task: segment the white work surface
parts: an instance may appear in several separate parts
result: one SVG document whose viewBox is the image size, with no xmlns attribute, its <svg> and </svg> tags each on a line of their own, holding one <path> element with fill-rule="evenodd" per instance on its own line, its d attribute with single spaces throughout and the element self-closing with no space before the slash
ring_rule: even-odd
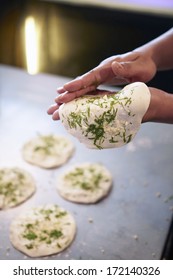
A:
<svg viewBox="0 0 173 280">
<path fill-rule="evenodd" d="M 73 214 L 77 224 L 77 235 L 71 246 L 61 253 L 47 258 L 49 259 L 159 259 L 165 242 L 172 214 L 173 201 L 171 197 L 173 193 L 173 126 L 164 124 L 143 124 L 139 132 L 133 141 L 122 148 L 105 150 L 90 150 L 86 148 L 66 132 L 60 122 L 55 122 L 47 115 L 46 110 L 53 101 L 56 95 L 56 87 L 64 84 L 69 79 L 62 77 L 43 74 L 32 76 L 22 70 L 1 65 L 0 70 L 0 167 L 15 166 L 21 167 L 27 170 L 34 176 L 37 186 L 37 191 L 28 201 L 12 209 L 0 211 L 0 259 L 26 259 L 24 255 L 13 248 L 9 240 L 9 226 L 14 217 L 30 207 L 48 203 L 56 203 L 64 207 Z M 56 190 L 56 179 L 66 168 L 75 163 L 87 162 L 102 162 L 111 172 L 113 176 L 113 188 L 108 197 L 94 205 L 82 205 L 69 202 L 60 197 Z M 76 148 L 75 154 L 64 166 L 51 170 L 47 170 L 31 165 L 23 160 L 21 154 L 21 149 L 24 143 L 38 134 L 54 133 L 67 136 L 74 144 Z"/>
</svg>

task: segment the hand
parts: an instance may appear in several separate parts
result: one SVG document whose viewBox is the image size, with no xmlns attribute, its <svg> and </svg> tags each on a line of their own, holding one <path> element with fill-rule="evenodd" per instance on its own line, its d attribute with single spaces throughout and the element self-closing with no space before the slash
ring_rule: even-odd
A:
<svg viewBox="0 0 173 280">
<path fill-rule="evenodd" d="M 97 67 L 85 74 L 67 83 L 63 87 L 56 89 L 59 95 L 56 99 L 56 103 L 65 103 L 70 101 L 78 97 L 87 93 L 95 90 L 98 86 L 102 84 L 117 85 L 122 85 L 127 83 L 131 83 L 136 81 L 147 82 L 153 78 L 156 73 L 156 66 L 151 56 L 146 52 L 138 51 L 134 51 L 121 55 L 113 56 L 107 59 L 100 63 Z M 58 109 L 58 104 L 54 108 Z"/>
</svg>

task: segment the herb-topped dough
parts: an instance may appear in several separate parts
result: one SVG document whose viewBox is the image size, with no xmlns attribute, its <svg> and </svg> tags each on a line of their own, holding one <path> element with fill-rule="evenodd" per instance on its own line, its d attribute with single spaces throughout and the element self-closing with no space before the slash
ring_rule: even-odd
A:
<svg viewBox="0 0 173 280">
<path fill-rule="evenodd" d="M 140 127 L 142 119 L 149 106 L 150 100 L 150 92 L 148 88 L 144 83 L 138 82 L 126 86 L 120 91 L 116 93 L 103 95 L 85 95 L 60 106 L 59 111 L 60 118 L 65 128 L 81 142 L 85 144 L 89 148 L 98 148 L 98 149 L 119 147 L 128 143 L 133 139 Z"/>
<path fill-rule="evenodd" d="M 38 257 L 45 256 L 58 253 L 68 247 L 74 239 L 76 231 L 76 225 L 75 221 L 73 217 L 69 212 L 62 208 L 57 205 L 51 204 L 37 207 L 29 210 L 16 218 L 12 223 L 10 227 L 10 240 L 15 248 L 22 252 L 31 257 Z"/>
<path fill-rule="evenodd" d="M 82 163 L 84 164 L 77 165 L 72 167 L 68 170 L 61 176 L 58 179 L 57 185 L 57 189 L 60 195 L 66 199 L 73 202 L 82 203 L 95 203 L 105 197 L 109 192 L 112 186 L 112 178 L 111 173 L 107 169 L 107 168 L 100 164 L 96 163 Z"/>
<path fill-rule="evenodd" d="M 31 175 L 29 173 L 22 169 L 15 167 L 13 168 L 1 168 L 0 171 L 0 209 L 4 209 L 14 207 L 28 199 L 35 191 L 36 187 L 35 186 L 35 182 Z"/>
<path fill-rule="evenodd" d="M 22 155 L 23 153 L 23 158 L 28 162 L 35 165 L 39 166 L 43 168 L 52 168 L 60 166 L 66 162 L 72 155 L 74 151 L 74 146 L 72 142 L 68 139 L 66 137 L 53 135 L 39 135 L 39 136 L 32 139 L 23 146 Z"/>
</svg>

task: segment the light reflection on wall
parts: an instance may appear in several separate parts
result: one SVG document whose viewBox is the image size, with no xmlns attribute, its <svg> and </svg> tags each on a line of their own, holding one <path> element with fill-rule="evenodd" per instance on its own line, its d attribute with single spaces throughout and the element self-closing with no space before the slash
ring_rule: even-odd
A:
<svg viewBox="0 0 173 280">
<path fill-rule="evenodd" d="M 39 68 L 38 61 L 38 35 L 34 18 L 30 16 L 31 17 L 27 17 L 25 21 L 25 47 L 26 61 L 27 69 L 28 73 L 33 75 L 34 74 L 38 73 Z"/>
</svg>

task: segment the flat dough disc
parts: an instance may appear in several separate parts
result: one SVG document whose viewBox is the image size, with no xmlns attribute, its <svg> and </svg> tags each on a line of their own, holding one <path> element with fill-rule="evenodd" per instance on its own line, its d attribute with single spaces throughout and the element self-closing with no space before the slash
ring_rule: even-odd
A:
<svg viewBox="0 0 173 280">
<path fill-rule="evenodd" d="M 84 163 L 79 165 L 74 166 L 69 170 L 66 171 L 63 175 L 58 178 L 57 189 L 60 195 L 64 198 L 70 201 L 80 203 L 95 203 L 104 198 L 109 192 L 112 186 L 112 176 L 110 172 L 103 165 L 96 163 Z"/>
<path fill-rule="evenodd" d="M 31 175 L 27 172 L 20 168 L 15 167 L 11 168 L 1 168 L 0 171 L 0 209 L 4 209 L 13 207 L 18 205 L 26 200 L 34 193 L 36 189 L 35 182 Z"/>
<path fill-rule="evenodd" d="M 72 142 L 70 140 L 63 136 L 49 135 L 41 135 L 39 136 L 34 138 L 29 141 L 23 146 L 22 153 L 24 160 L 32 164 L 39 166 L 43 168 L 52 168 L 60 166 L 64 164 L 72 155 L 74 151 L 74 146 Z"/>
<path fill-rule="evenodd" d="M 76 225 L 75 221 L 73 217 L 69 212 L 62 208 L 57 205 L 52 204 L 48 205 L 40 206 L 31 209 L 16 218 L 12 223 L 10 227 L 10 240 L 14 247 L 18 250 L 31 257 L 39 257 L 46 256 L 58 253 L 62 251 L 70 245 L 73 240 L 75 236 L 76 230 Z"/>
<path fill-rule="evenodd" d="M 60 106 L 59 113 L 62 123 L 69 133 L 76 137 L 80 142 L 84 144 L 89 148 L 101 149 L 108 148 L 114 148 L 122 146 L 130 142 L 134 138 L 140 127 L 142 119 L 150 103 L 150 92 L 148 88 L 144 83 L 137 82 L 126 86 L 120 91 L 116 93 L 101 95 L 85 95 Z"/>
</svg>

